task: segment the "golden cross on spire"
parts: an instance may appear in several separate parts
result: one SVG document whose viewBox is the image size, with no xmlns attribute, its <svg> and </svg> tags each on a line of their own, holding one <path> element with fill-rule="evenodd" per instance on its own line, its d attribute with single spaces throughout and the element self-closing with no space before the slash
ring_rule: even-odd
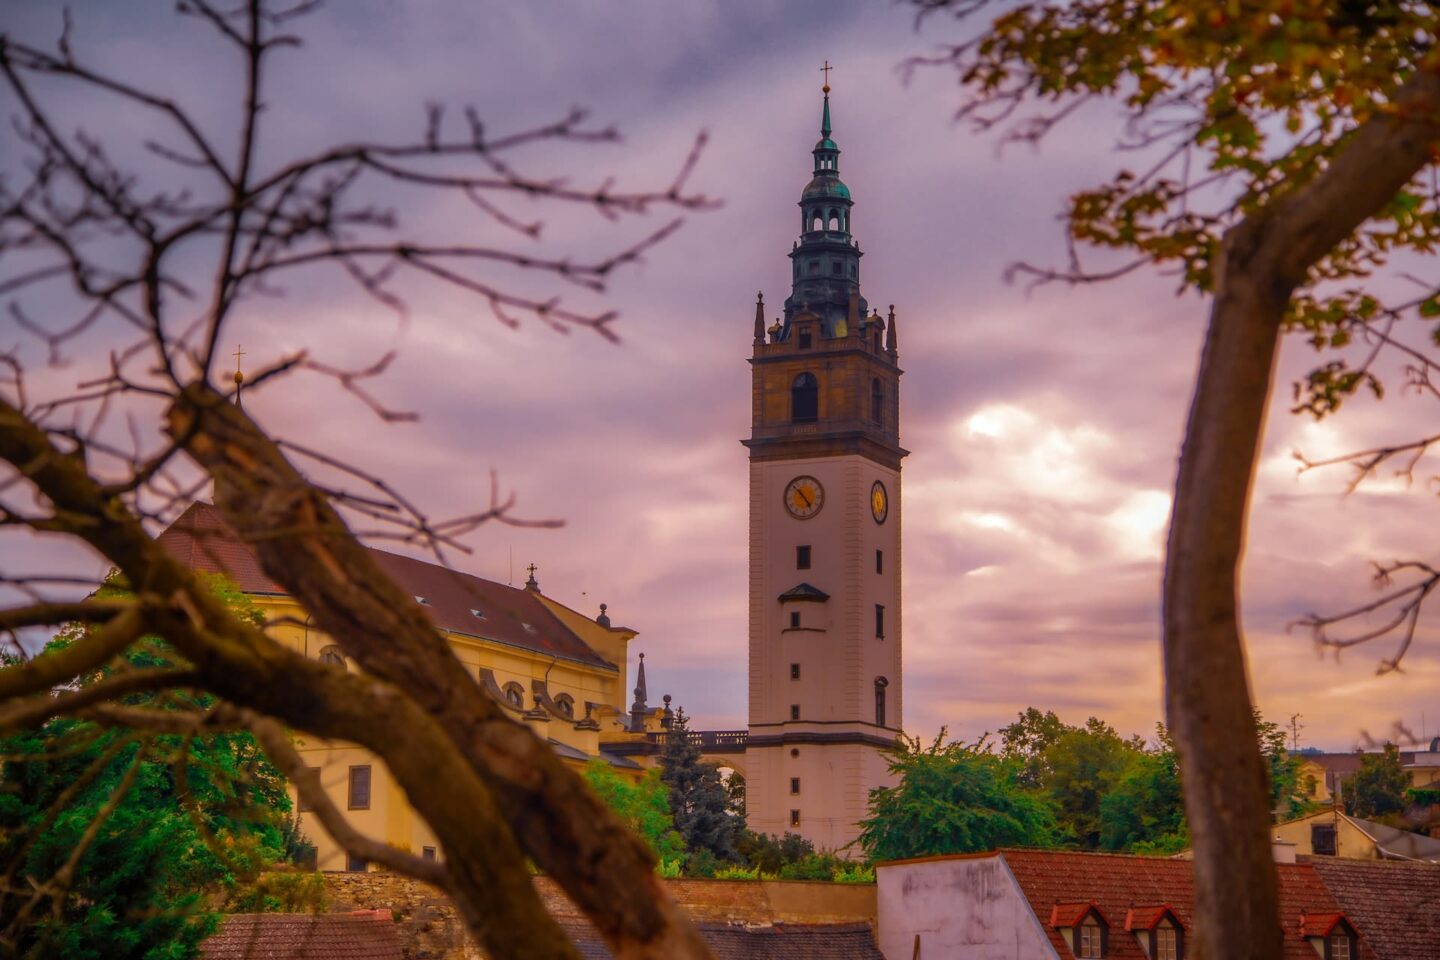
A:
<svg viewBox="0 0 1440 960">
<path fill-rule="evenodd" d="M 242 346 L 237 344 L 237 348 L 233 355 L 236 360 L 236 369 L 239 373 L 241 366 L 241 358 L 246 355 Z"/>
<path fill-rule="evenodd" d="M 827 93 L 831 90 L 828 81 L 828 74 L 830 70 L 835 69 L 828 63 L 828 59 L 826 59 L 822 68 L 822 72 L 825 76 L 824 81 L 823 91 Z"/>
</svg>

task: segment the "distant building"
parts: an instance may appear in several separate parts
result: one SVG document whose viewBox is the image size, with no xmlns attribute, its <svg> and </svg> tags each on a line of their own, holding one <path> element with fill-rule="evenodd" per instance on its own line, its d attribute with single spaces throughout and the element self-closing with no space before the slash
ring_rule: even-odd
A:
<svg viewBox="0 0 1440 960">
<path fill-rule="evenodd" d="M 1298 782 L 1302 793 L 1309 801 L 1330 802 L 1341 793 L 1343 782 L 1358 771 L 1361 761 L 1367 754 L 1360 751 L 1344 753 L 1299 753 Z M 1427 751 L 1400 751 L 1399 755 L 1402 766 L 1410 776 L 1412 786 L 1418 788 L 1440 785 L 1440 737 L 1429 742 Z"/>
<path fill-rule="evenodd" d="M 1327 856 L 1365 860 L 1414 860 L 1440 863 L 1440 840 L 1410 831 L 1347 815 L 1337 810 L 1331 809 L 1273 826 L 1272 831 L 1276 839 L 1295 844 L 1297 854 Z"/>
<path fill-rule="evenodd" d="M 666 711 L 647 706 L 643 658 L 632 691 L 627 682 L 628 643 L 638 634 L 631 628 L 611 626 L 605 607 L 592 619 L 544 595 L 532 571 L 524 589 L 514 588 L 420 560 L 372 549 L 371 556 L 399 587 L 414 596 L 484 692 L 548 742 L 562 760 L 578 768 L 596 759 L 638 776 L 643 764 L 606 749 L 643 739 L 646 731 L 662 730 Z M 196 501 L 160 536 L 158 542 L 195 571 L 224 574 L 264 614 L 269 635 L 306 656 L 349 670 L 356 669 L 333 639 L 313 628 L 305 610 L 265 574 L 253 552 L 223 520 L 214 505 Z M 358 746 L 306 737 L 296 743 L 307 763 L 319 769 L 324 790 L 358 830 L 429 859 L 439 856 L 438 842 L 382 763 Z M 368 865 L 346 854 L 301 806 L 302 828 L 317 847 L 317 867 L 322 870 L 364 870 Z"/>
<path fill-rule="evenodd" d="M 1192 864 L 1185 860 L 1053 851 L 1005 850 L 984 854 L 929 857 L 878 865 L 878 943 L 886 957 L 936 960 L 1185 960 L 1188 940 L 1194 933 Z M 1433 960 L 1440 955 L 1440 912 L 1434 908 L 1440 885 L 1440 864 L 1357 862 L 1308 858 L 1299 862 L 1277 862 L 1285 960 L 1364 958 L 1371 960 Z"/>
</svg>

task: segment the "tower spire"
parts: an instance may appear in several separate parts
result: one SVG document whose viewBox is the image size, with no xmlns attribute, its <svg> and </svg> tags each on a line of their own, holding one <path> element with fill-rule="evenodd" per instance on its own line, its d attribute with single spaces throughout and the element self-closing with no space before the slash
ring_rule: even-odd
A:
<svg viewBox="0 0 1440 960">
<path fill-rule="evenodd" d="M 757 299 L 754 322 L 754 339 L 753 341 L 755 345 L 762 345 L 766 342 L 765 339 L 766 330 L 764 322 L 764 312 L 763 291 L 757 294 Z"/>
</svg>

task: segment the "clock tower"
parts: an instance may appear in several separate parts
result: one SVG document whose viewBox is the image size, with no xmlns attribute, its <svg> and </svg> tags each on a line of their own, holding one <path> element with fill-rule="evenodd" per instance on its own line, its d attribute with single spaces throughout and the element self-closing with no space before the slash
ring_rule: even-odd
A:
<svg viewBox="0 0 1440 960">
<path fill-rule="evenodd" d="M 812 176 L 800 197 L 801 233 L 790 253 L 793 286 L 781 319 L 766 327 L 763 296 L 756 302 L 752 354 L 752 433 L 746 444 L 750 460 L 749 732 L 745 752 L 749 827 L 766 834 L 800 833 L 821 849 L 838 850 L 857 838 L 870 789 L 891 782 L 884 753 L 901 728 L 901 461 L 907 452 L 899 446 L 899 370 L 894 308 L 882 319 L 860 293 L 860 247 L 852 235 L 852 197 L 838 170 L 839 147 L 832 138 L 827 83 Z"/>
</svg>

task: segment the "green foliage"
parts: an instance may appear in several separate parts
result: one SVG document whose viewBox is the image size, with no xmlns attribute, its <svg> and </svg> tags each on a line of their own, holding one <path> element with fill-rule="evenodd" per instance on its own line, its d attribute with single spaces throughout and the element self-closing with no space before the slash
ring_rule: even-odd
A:
<svg viewBox="0 0 1440 960">
<path fill-rule="evenodd" d="M 1344 779 L 1342 793 L 1346 812 L 1350 815 L 1368 819 L 1398 814 L 1406 807 L 1406 794 L 1410 787 L 1410 777 L 1402 768 L 1398 747 L 1388 742 L 1380 754 L 1368 753 L 1361 757 L 1359 769 L 1351 777 Z"/>
<path fill-rule="evenodd" d="M 1113 787 L 1100 801 L 1100 845 L 1103 849 L 1153 855 L 1167 855 L 1181 851 L 1189 845 L 1188 826 L 1185 817 L 1177 757 L 1163 725 L 1157 725 L 1160 746 L 1156 750 L 1139 752 L 1132 756 L 1125 770 Z"/>
<path fill-rule="evenodd" d="M 1429 787 L 1425 788 L 1409 788 L 1406 792 L 1406 799 L 1411 804 L 1423 806 L 1440 805 L 1440 788 Z"/>
<path fill-rule="evenodd" d="M 592 759 L 585 768 L 584 775 L 591 789 L 628 827 L 645 840 L 662 864 L 669 861 L 681 862 L 686 854 L 682 838 L 675 829 L 668 801 L 668 791 L 656 770 L 647 771 L 638 782 L 619 774 L 606 762 Z"/>
<path fill-rule="evenodd" d="M 255 910 L 297 907 L 318 902 L 319 877 L 312 874 L 272 874 L 270 869 L 307 845 L 292 817 L 283 780 L 248 733 L 208 733 L 191 737 L 143 734 L 64 717 L 0 740 L 0 859 L 19 882 L 0 896 L 0 919 L 27 917 L 15 954 L 33 960 L 44 958 L 178 960 L 192 956 L 218 922 L 212 905 Z M 174 666 L 180 661 L 173 651 L 156 638 L 145 638 L 125 652 L 123 668 Z M 210 706 L 210 698 L 171 693 L 126 696 L 125 705 L 150 709 L 195 709 Z M 260 623 L 261 613 L 229 583 L 216 576 L 209 586 L 242 619 Z M 63 629 L 46 649 L 58 649 L 84 639 L 87 628 L 77 625 Z M 31 892 L 67 872 L 70 881 L 28 905 Z M 113 575 L 96 595 L 102 598 L 125 598 L 125 585 Z M 100 680 L 118 668 L 110 667 L 75 681 L 81 686 Z"/>
<path fill-rule="evenodd" d="M 1243 217 L 1265 209 L 1330 165 L 1361 123 L 1392 111 L 1397 89 L 1420 69 L 1434 69 L 1440 8 L 1428 3 L 1268 0 L 1221 4 L 1182 0 L 1075 0 L 1063 3 L 1002 4 L 985 0 L 910 0 L 927 14 L 946 7 L 962 17 L 987 9 L 996 15 L 972 41 L 955 45 L 949 58 L 967 94 L 959 112 L 985 126 L 1000 124 L 1014 140 L 1037 140 L 1088 100 L 1105 100 L 1122 111 L 1121 142 L 1146 160 L 1070 197 L 1067 227 L 1073 241 L 1116 259 L 1097 265 L 1088 276 L 1108 276 L 1116 263 L 1152 264 L 1178 277 L 1181 288 L 1208 294 L 1215 285 L 1215 259 L 1225 232 Z M 1392 303 L 1362 289 L 1380 269 L 1409 253 L 1429 254 L 1440 244 L 1440 194 L 1432 188 L 1433 167 L 1423 170 L 1357 230 L 1311 268 L 1289 305 L 1285 323 L 1319 351 L 1343 351 L 1398 315 L 1409 314 L 1431 329 L 1440 313 L 1440 300 L 1427 291 L 1402 291 Z M 1365 351 L 1323 363 L 1295 385 L 1295 410 L 1325 417 L 1360 390 L 1379 396 L 1384 391 Z"/>
<path fill-rule="evenodd" d="M 841 883 L 860 884 L 875 883 L 875 866 L 866 864 L 848 864 L 837 870 L 831 878 L 834 882 Z"/>
<path fill-rule="evenodd" d="M 744 867 L 736 865 L 720 868 L 715 872 L 714 879 L 725 880 L 760 880 L 761 873 L 757 867 Z"/>
<path fill-rule="evenodd" d="M 1279 725 L 1264 719 L 1257 708 L 1254 716 L 1261 753 L 1266 765 L 1267 781 L 1270 791 L 1271 808 L 1277 821 L 1289 819 L 1303 812 L 1304 801 L 1299 780 L 1300 758 L 1287 749 L 1285 731 Z"/>
<path fill-rule="evenodd" d="M 861 822 L 860 844 L 871 860 L 885 860 L 936 854 L 975 852 L 1006 846 L 1045 846 L 1053 843 L 1054 817 L 1050 803 L 1021 785 L 1021 764 L 992 753 L 984 743 L 945 742 L 946 732 L 943 728 L 928 748 L 918 738 L 902 737 L 889 757 L 890 770 L 898 779 L 897 786 L 872 789 L 869 799 L 870 816 Z"/>
<path fill-rule="evenodd" d="M 1063 842 L 1088 849 L 1101 847 L 1102 829 L 1101 800 L 1115 789 L 1132 763 L 1141 753 L 1143 744 L 1122 739 L 1111 726 L 1092 716 L 1082 728 L 1069 727 L 1045 748 L 1043 756 L 1048 773 L 1044 783 L 1044 792 L 1054 807 L 1059 835 Z"/>
<path fill-rule="evenodd" d="M 738 859 L 736 845 L 744 828 L 744 820 L 732 812 L 730 795 L 716 765 L 700 762 L 700 747 L 689 739 L 688 720 L 682 707 L 675 713 L 662 759 L 662 778 L 669 790 L 669 799 L 676 829 L 683 839 L 685 848 L 693 854 L 706 850 L 718 861 L 734 861 Z"/>
<path fill-rule="evenodd" d="M 683 859 L 678 857 L 671 859 L 664 859 L 660 860 L 657 866 L 657 872 L 661 877 L 668 878 L 680 878 L 683 874 Z"/>
<path fill-rule="evenodd" d="M 1019 715 L 1017 721 L 1000 729 L 1001 755 L 1020 764 L 1019 782 L 1029 788 L 1039 788 L 1047 781 L 1049 770 L 1044 753 L 1062 734 L 1072 729 L 1063 723 L 1053 711 L 1048 711 L 1043 714 L 1036 708 L 1030 707 Z"/>
<path fill-rule="evenodd" d="M 238 889 L 225 903 L 225 912 L 236 913 L 278 912 L 283 913 L 322 913 L 328 905 L 323 876 L 312 870 L 272 870 L 259 875 L 253 882 Z"/>
<path fill-rule="evenodd" d="M 813 843 L 801 835 L 787 831 L 780 839 L 769 835 L 746 831 L 737 843 L 737 850 L 743 860 L 764 874 L 778 876 L 786 865 L 795 863 L 816 853 Z"/>
</svg>

